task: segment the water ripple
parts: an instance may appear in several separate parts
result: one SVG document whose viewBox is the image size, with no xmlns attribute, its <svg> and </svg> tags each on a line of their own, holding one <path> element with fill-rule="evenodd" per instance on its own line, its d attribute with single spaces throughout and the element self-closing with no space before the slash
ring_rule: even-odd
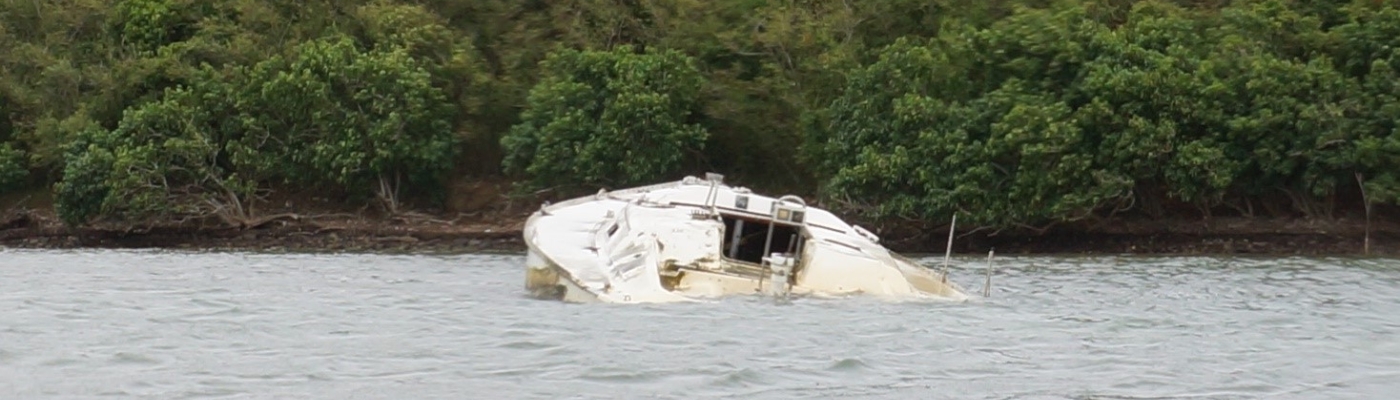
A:
<svg viewBox="0 0 1400 400">
<path fill-rule="evenodd" d="M 865 298 L 797 298 L 785 303 L 759 297 L 734 297 L 706 303 L 632 306 L 567 304 L 527 299 L 520 290 L 522 257 L 511 255 L 407 255 L 202 253 L 153 251 L 0 251 L 0 392 L 20 398 L 598 398 L 650 398 L 1213 399 L 1387 398 L 1400 389 L 1400 261 L 1376 258 L 1158 257 L 1014 257 L 998 260 L 992 296 L 963 303 L 929 302 L 886 303 Z M 954 270 L 954 278 L 981 289 L 982 260 L 968 258 L 969 268 Z"/>
</svg>

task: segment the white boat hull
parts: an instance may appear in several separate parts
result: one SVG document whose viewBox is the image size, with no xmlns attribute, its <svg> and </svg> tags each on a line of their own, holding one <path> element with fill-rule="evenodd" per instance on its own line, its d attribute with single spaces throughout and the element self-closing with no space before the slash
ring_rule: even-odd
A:
<svg viewBox="0 0 1400 400">
<path fill-rule="evenodd" d="M 788 197 L 775 199 L 711 181 L 691 178 L 677 182 L 612 192 L 544 206 L 527 221 L 523 235 L 528 246 L 525 289 L 534 297 L 572 302 L 634 303 L 695 301 L 725 296 L 750 294 L 837 296 L 864 295 L 892 299 L 929 299 L 962 300 L 968 297 L 941 273 L 919 265 L 880 246 L 872 233 L 845 223 L 829 213 Z"/>
</svg>

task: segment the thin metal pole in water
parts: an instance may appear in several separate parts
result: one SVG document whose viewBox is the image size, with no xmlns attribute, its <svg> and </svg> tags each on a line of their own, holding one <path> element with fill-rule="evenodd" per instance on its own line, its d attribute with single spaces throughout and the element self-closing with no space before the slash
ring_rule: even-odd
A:
<svg viewBox="0 0 1400 400">
<path fill-rule="evenodd" d="M 943 281 L 946 283 L 948 279 L 949 266 L 953 242 L 957 216 L 954 212 L 951 224 L 950 224 L 945 258 L 943 264 Z"/>
<path fill-rule="evenodd" d="M 775 227 L 777 219 L 775 218 L 769 222 L 768 229 L 766 236 L 764 249 L 761 257 L 768 257 L 772 249 L 772 243 Z"/>
<path fill-rule="evenodd" d="M 777 220 L 775 214 L 769 223 L 765 241 L 764 249 L 760 259 L 760 265 L 767 268 L 761 268 L 760 273 L 759 288 L 761 289 L 763 281 L 763 276 L 767 274 L 772 273 L 773 267 L 771 263 L 764 261 L 769 259 L 774 231 Z M 776 283 L 774 282 L 769 282 L 770 286 Z"/>
<path fill-rule="evenodd" d="M 993 270 L 993 263 L 994 249 L 989 251 L 986 272 L 986 279 L 983 292 L 985 298 L 990 296 L 991 281 Z"/>
<path fill-rule="evenodd" d="M 1363 254 L 1369 255 L 1370 243 L 1371 219 L 1371 213 L 1372 207 L 1366 192 L 1365 187 L 1363 174 L 1357 171 L 1355 174 L 1361 192 L 1365 213 L 1365 232 L 1363 242 Z"/>
<path fill-rule="evenodd" d="M 771 274 L 771 264 L 767 261 L 768 257 L 760 258 L 760 263 L 761 267 L 759 273 L 759 278 L 756 290 L 757 293 L 764 293 L 763 284 L 765 280 L 766 275 Z"/>
</svg>

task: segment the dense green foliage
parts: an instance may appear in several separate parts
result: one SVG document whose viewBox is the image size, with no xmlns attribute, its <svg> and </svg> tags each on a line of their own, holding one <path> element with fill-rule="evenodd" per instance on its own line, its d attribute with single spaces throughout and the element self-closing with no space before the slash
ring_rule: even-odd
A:
<svg viewBox="0 0 1400 400">
<path fill-rule="evenodd" d="M 401 184 L 433 185 L 451 165 L 451 107 L 440 89 L 432 85 L 430 74 L 401 49 L 361 51 L 348 39 L 314 40 L 300 45 L 290 61 L 276 56 L 248 68 L 237 67 L 222 71 L 207 68 L 198 72 L 190 84 L 167 90 L 160 99 L 129 108 L 113 131 L 91 126 L 71 147 L 62 180 L 56 183 L 60 216 L 76 224 L 98 215 L 129 220 L 148 220 L 157 216 L 178 217 L 217 215 L 235 224 L 250 217 L 252 202 L 265 184 L 333 185 L 350 194 L 376 194 L 392 212 L 397 209 Z"/>
<path fill-rule="evenodd" d="M 25 155 L 22 151 L 15 149 L 10 143 L 0 144 L 0 193 L 13 189 L 22 185 L 28 173 L 26 170 Z"/>
<path fill-rule="evenodd" d="M 689 122 L 702 83 L 700 75 L 682 54 L 672 51 L 635 54 L 628 45 L 610 52 L 565 50 L 551 56 L 541 65 L 545 75 L 531 92 L 520 122 L 501 140 L 506 154 L 505 171 L 533 177 L 532 183 L 539 186 L 562 185 L 632 185 L 646 182 L 677 171 L 685 157 L 702 146 L 707 134 L 702 126 Z"/>
<path fill-rule="evenodd" d="M 1335 67 L 1323 44 L 1328 40 L 1317 19 L 1294 13 L 1275 1 L 1228 8 L 1207 16 L 1162 3 L 1140 3 L 1114 28 L 1082 8 L 1022 10 L 987 27 L 955 31 L 923 44 L 903 42 L 881 49 L 879 60 L 852 73 L 844 94 L 827 109 L 829 121 L 809 134 L 831 194 L 873 202 L 876 214 L 932 218 L 959 209 L 977 222 L 993 225 L 1077 219 L 1125 207 L 1148 193 L 1195 205 L 1205 212 L 1228 202 L 1250 203 L 1284 195 L 1294 209 L 1314 215 L 1330 211 L 1315 203 L 1351 183 L 1352 172 L 1373 172 L 1351 161 L 1353 141 L 1370 135 L 1356 129 L 1350 116 L 1365 109 L 1356 102 L 1366 96 Z"/>
<path fill-rule="evenodd" d="M 1400 5 L 1376 0 L 1021 0 L 999 1 L 698 1 L 334 0 L 294 3 L 259 0 L 0 0 L 0 191 L 53 189 L 57 209 L 66 221 L 218 218 L 235 225 L 254 218 L 268 194 L 304 187 L 396 213 L 404 199 L 427 205 L 443 197 L 446 180 L 505 175 L 530 187 L 555 187 L 563 195 L 716 170 L 753 187 L 818 196 L 828 205 L 882 217 L 942 220 L 955 211 L 981 226 L 1009 227 L 1108 217 L 1123 212 L 1151 215 L 1331 216 L 1360 208 L 1362 186 L 1372 203 L 1400 205 Z"/>
</svg>

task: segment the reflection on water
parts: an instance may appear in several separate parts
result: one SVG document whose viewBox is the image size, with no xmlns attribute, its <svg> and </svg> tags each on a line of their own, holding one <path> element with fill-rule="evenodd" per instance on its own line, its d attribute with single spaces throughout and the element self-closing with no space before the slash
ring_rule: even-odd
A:
<svg viewBox="0 0 1400 400">
<path fill-rule="evenodd" d="M 991 298 L 964 303 L 885 303 L 868 299 L 800 299 L 783 305 L 760 297 L 735 297 L 712 303 L 627 306 L 567 304 L 524 298 L 522 257 L 494 255 L 418 256 L 0 250 L 0 394 L 7 398 L 133 397 L 138 398 L 692 398 L 818 398 L 1091 399 L 1187 398 L 1354 399 L 1391 398 L 1400 391 L 1400 259 L 1102 257 L 1098 258 L 1000 258 Z M 970 289 L 980 289 L 982 269 L 978 265 L 953 276 Z"/>
</svg>

